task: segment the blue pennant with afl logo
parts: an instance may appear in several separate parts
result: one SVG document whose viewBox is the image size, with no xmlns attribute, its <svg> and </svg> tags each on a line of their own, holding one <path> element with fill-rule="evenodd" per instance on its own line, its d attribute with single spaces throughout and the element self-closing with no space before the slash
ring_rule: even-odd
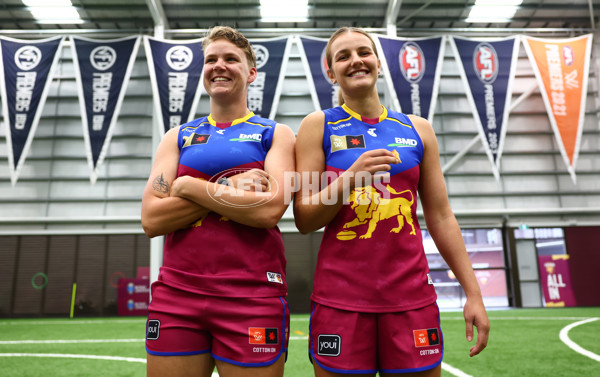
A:
<svg viewBox="0 0 600 377">
<path fill-rule="evenodd" d="M 385 74 L 387 85 L 394 88 L 394 94 L 399 102 L 400 108 L 395 110 L 409 114 L 413 114 L 431 120 L 435 106 L 441 70 L 441 63 L 443 59 L 445 39 L 442 37 L 409 39 L 378 36 L 378 40 L 383 51 L 382 68 Z"/>
<path fill-rule="evenodd" d="M 3 86 L 1 91 L 4 113 L 4 118 L 7 122 L 7 133 L 8 155 L 11 172 L 11 180 L 14 186 L 18 177 L 18 174 L 26 156 L 41 115 L 52 79 L 53 72 L 60 55 L 60 50 L 64 37 L 56 37 L 40 40 L 19 40 L 0 36 L 1 53 L 0 70 Z"/>
<path fill-rule="evenodd" d="M 79 37 L 71 36 L 74 66 L 80 95 L 79 99 L 82 110 L 82 120 L 86 137 L 86 147 L 88 151 L 88 160 L 92 169 L 92 181 L 96 181 L 97 169 L 102 162 L 112 134 L 112 130 L 116 122 L 138 49 L 140 36 L 130 37 L 113 40 L 95 40 Z"/>
<path fill-rule="evenodd" d="M 194 111 L 193 106 L 197 100 L 196 96 L 204 64 L 204 58 L 201 39 L 191 40 L 161 40 L 144 35 L 144 42 L 151 80 L 156 108 L 163 123 L 162 133 L 189 121 L 194 118 Z"/>
<path fill-rule="evenodd" d="M 498 165 L 506 132 L 506 125 L 510 108 L 510 100 L 512 93 L 512 85 L 518 52 L 518 37 L 511 37 L 495 41 L 484 41 L 455 37 L 451 37 L 450 41 L 453 46 L 455 53 L 467 91 L 467 96 L 473 108 L 473 112 L 477 122 L 480 126 L 480 133 L 484 140 L 487 153 L 494 167 L 494 172 L 497 176 Z"/>
<path fill-rule="evenodd" d="M 257 115 L 265 118 L 274 119 L 276 112 L 280 93 L 291 44 L 291 37 L 282 37 L 264 40 L 250 40 L 252 46 L 256 56 L 257 78 L 250 85 L 248 89 L 247 102 L 247 107 Z"/>
<path fill-rule="evenodd" d="M 337 93 L 339 89 L 339 85 L 334 85 L 327 75 L 328 66 L 326 61 L 325 50 L 327 43 L 327 39 L 311 37 L 299 37 L 299 47 L 307 75 L 315 108 L 315 110 L 327 109 L 338 105 Z"/>
</svg>

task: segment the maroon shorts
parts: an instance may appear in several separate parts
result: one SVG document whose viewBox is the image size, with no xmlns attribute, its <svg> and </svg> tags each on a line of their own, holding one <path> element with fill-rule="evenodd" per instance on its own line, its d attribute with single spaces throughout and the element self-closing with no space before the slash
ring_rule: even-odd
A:
<svg viewBox="0 0 600 377">
<path fill-rule="evenodd" d="M 286 300 L 280 297 L 258 298 L 233 298 L 201 295 L 180 290 L 166 285 L 159 281 L 152 284 L 152 299 L 148 309 L 146 348 L 148 354 L 162 356 L 179 356 L 209 353 L 216 359 L 240 366 L 248 367 L 269 365 L 277 361 L 283 352 L 287 352 L 289 336 L 289 310 Z"/>
<path fill-rule="evenodd" d="M 327 371 L 338 373 L 402 373 L 423 371 L 434 368 L 441 363 L 443 355 L 443 344 L 438 305 L 434 303 L 426 307 L 410 311 L 389 313 L 366 313 L 346 311 L 329 307 L 313 302 L 310 323 L 310 333 L 309 352 L 314 362 Z"/>
</svg>

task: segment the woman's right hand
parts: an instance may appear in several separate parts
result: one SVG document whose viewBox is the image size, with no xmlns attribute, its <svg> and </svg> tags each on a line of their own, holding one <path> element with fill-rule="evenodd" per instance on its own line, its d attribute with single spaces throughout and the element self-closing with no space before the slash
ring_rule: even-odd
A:
<svg viewBox="0 0 600 377">
<path fill-rule="evenodd" d="M 386 172 L 391 170 L 391 164 L 395 164 L 399 163 L 399 159 L 390 151 L 386 149 L 377 149 L 364 152 L 348 169 L 344 174 L 348 174 L 351 185 L 354 188 L 355 183 L 360 185 L 360 183 L 355 181 L 356 175 L 366 173 L 372 176 L 378 173 Z"/>
</svg>

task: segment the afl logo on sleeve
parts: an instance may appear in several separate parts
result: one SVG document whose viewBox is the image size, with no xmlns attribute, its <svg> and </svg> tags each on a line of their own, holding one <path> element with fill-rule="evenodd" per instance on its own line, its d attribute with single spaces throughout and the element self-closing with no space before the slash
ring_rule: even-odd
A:
<svg viewBox="0 0 600 377">
<path fill-rule="evenodd" d="M 318 350 L 317 354 L 323 356 L 339 356 L 341 351 L 341 337 L 338 335 L 327 335 L 323 334 L 318 336 Z"/>
<path fill-rule="evenodd" d="M 399 60 L 401 71 L 406 80 L 411 83 L 418 83 L 422 78 L 425 72 L 425 57 L 420 47 L 415 42 L 407 42 L 402 47 L 399 53 Z"/>
<path fill-rule="evenodd" d="M 498 74 L 499 67 L 498 66 L 498 54 L 492 45 L 488 43 L 481 43 L 476 46 L 473 57 L 473 67 L 480 81 L 485 84 L 491 84 L 495 81 Z"/>
<path fill-rule="evenodd" d="M 159 339 L 159 335 L 160 321 L 158 320 L 149 320 L 147 326 L 147 340 L 157 340 Z"/>
</svg>

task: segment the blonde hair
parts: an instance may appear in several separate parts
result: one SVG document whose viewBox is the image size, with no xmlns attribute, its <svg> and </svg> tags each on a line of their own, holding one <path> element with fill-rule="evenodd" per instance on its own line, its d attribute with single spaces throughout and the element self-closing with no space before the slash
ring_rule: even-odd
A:
<svg viewBox="0 0 600 377">
<path fill-rule="evenodd" d="M 207 33 L 202 43 L 203 51 L 213 42 L 217 40 L 224 39 L 230 42 L 239 48 L 244 52 L 250 68 L 256 67 L 256 55 L 249 41 L 242 33 L 235 29 L 227 26 L 217 26 L 210 29 Z"/>
</svg>

